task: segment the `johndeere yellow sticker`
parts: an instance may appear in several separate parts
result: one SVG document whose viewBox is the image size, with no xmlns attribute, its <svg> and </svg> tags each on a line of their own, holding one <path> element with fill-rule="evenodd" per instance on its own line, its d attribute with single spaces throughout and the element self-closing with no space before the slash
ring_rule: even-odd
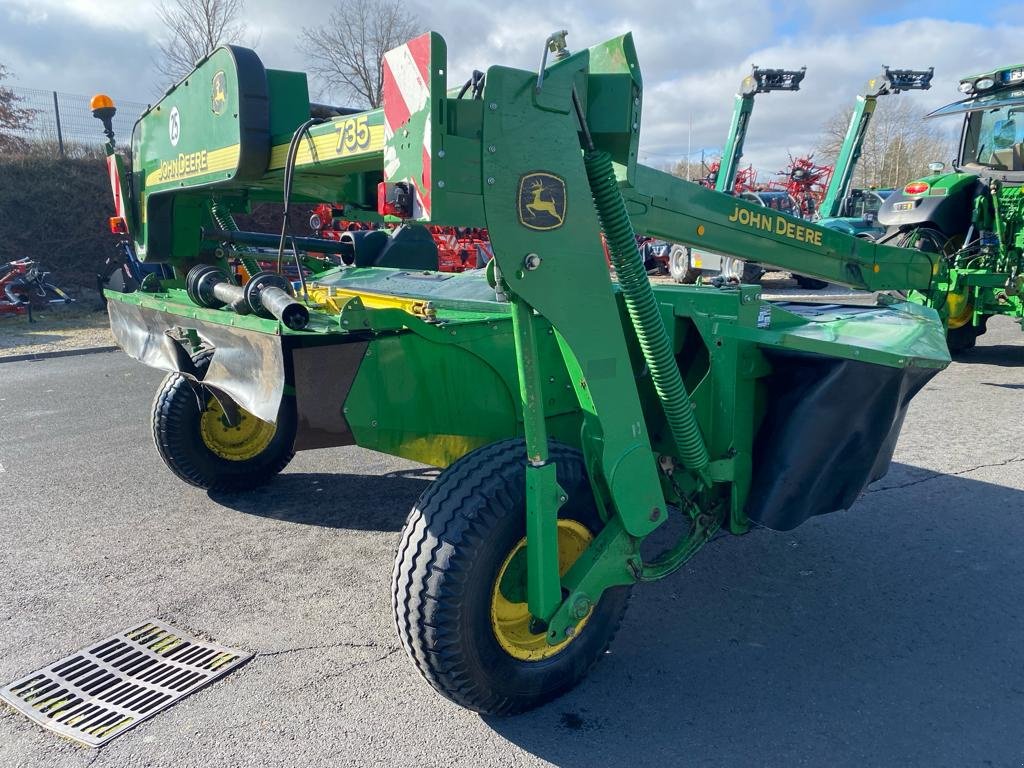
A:
<svg viewBox="0 0 1024 768">
<path fill-rule="evenodd" d="M 544 172 L 531 172 L 521 177 L 518 189 L 518 202 L 517 209 L 519 222 L 527 228 L 540 231 L 553 230 L 563 226 L 566 206 L 566 188 L 564 180 L 556 175 Z"/>
<path fill-rule="evenodd" d="M 731 222 L 736 222 L 742 225 L 772 233 L 794 240 L 821 246 L 822 231 L 813 227 L 805 226 L 796 221 L 781 215 L 754 210 L 736 205 L 733 212 L 727 219 Z"/>
</svg>

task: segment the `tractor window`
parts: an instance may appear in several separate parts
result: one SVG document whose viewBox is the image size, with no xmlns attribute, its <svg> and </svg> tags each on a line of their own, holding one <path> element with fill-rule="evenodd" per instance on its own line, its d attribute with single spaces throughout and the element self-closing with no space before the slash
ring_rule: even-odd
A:
<svg viewBox="0 0 1024 768">
<path fill-rule="evenodd" d="M 968 119 L 964 140 L 962 165 L 980 165 L 994 170 L 1009 171 L 1024 171 L 1024 106 L 1004 104 L 994 108 L 972 112 Z"/>
</svg>

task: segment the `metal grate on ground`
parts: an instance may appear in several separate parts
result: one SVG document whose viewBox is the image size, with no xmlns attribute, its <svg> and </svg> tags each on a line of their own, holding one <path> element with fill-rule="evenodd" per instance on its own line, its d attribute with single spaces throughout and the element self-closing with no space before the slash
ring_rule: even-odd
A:
<svg viewBox="0 0 1024 768">
<path fill-rule="evenodd" d="M 109 637 L 1 688 L 0 697 L 23 714 L 47 728 L 89 746 L 99 746 L 229 672 L 250 658 L 251 654 L 193 638 L 158 620 L 149 620 L 128 631 Z"/>
</svg>

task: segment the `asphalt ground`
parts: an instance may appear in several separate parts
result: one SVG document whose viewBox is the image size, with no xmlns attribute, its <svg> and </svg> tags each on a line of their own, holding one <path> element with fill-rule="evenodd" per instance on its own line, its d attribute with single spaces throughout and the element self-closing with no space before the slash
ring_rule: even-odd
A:
<svg viewBox="0 0 1024 768">
<path fill-rule="evenodd" d="M 5 683 L 152 615 L 221 643 L 256 652 L 253 661 L 96 751 L 76 746 L 3 707 L 0 711 L 0 766 L 127 768 L 157 766 L 559 765 L 816 766 L 1020 766 L 1024 760 L 1024 557 L 1024 451 L 1020 437 L 1024 374 L 1024 338 L 1014 323 L 996 318 L 976 350 L 935 378 L 912 404 L 891 471 L 849 511 L 814 519 L 794 531 L 719 538 L 676 576 L 638 589 L 612 649 L 578 689 L 544 708 L 513 719 L 481 717 L 451 705 L 422 682 L 397 642 L 390 615 L 390 575 L 394 550 L 407 511 L 433 475 L 413 464 L 355 448 L 304 452 L 268 487 L 243 495 L 208 494 L 176 481 L 160 462 L 149 435 L 150 403 L 161 376 L 116 352 L 0 365 L 0 683 Z"/>
</svg>

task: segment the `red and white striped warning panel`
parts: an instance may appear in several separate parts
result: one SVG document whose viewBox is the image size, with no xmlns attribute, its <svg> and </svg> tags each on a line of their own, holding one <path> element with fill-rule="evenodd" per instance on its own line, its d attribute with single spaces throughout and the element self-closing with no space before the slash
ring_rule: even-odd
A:
<svg viewBox="0 0 1024 768">
<path fill-rule="evenodd" d="M 432 33 L 426 33 L 386 53 L 383 60 L 384 146 L 384 174 L 386 182 L 406 181 L 411 183 L 416 191 L 412 218 L 423 220 L 430 219 L 431 195 L 431 129 L 430 94 L 431 49 Z M 421 166 L 420 174 L 410 174 L 399 155 L 399 146 L 403 149 L 421 147 L 420 163 L 411 163 L 412 167 Z M 403 151 L 406 161 L 412 160 L 412 156 Z M 395 141 L 396 136 L 402 137 L 403 141 Z"/>
</svg>

